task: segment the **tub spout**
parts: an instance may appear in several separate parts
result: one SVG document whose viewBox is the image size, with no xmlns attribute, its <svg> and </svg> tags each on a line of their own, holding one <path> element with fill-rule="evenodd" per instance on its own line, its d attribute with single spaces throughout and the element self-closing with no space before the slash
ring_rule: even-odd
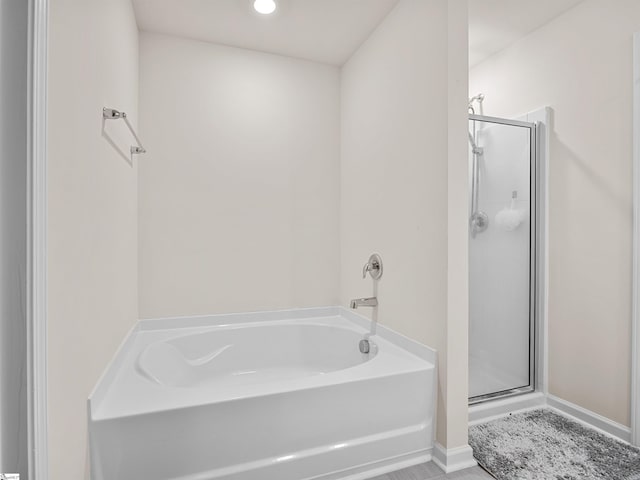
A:
<svg viewBox="0 0 640 480">
<path fill-rule="evenodd" d="M 364 298 L 354 299 L 350 301 L 350 306 L 352 309 L 356 309 L 359 307 L 376 307 L 378 306 L 378 302 L 376 297 L 367 297 L 369 298 Z"/>
</svg>

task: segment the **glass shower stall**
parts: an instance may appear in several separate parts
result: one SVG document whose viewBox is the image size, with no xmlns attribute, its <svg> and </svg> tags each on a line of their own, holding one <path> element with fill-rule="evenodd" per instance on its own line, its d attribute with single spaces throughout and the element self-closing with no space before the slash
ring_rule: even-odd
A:
<svg viewBox="0 0 640 480">
<path fill-rule="evenodd" d="M 527 122 L 471 114 L 469 118 L 470 207 L 469 212 L 469 281 L 470 309 L 469 342 L 469 403 L 473 404 L 496 398 L 530 392 L 535 389 L 536 271 L 537 180 L 536 124 Z"/>
</svg>

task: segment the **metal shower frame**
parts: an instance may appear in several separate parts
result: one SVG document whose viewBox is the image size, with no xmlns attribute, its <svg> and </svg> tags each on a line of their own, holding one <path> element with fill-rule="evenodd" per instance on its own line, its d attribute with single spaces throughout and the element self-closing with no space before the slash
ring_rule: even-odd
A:
<svg viewBox="0 0 640 480">
<path fill-rule="evenodd" d="M 496 399 L 500 399 L 534 392 L 538 390 L 537 360 L 538 340 L 538 298 L 539 294 L 538 271 L 539 254 L 538 247 L 538 235 L 540 231 L 541 214 L 540 201 L 542 200 L 538 190 L 540 183 L 538 132 L 538 122 L 534 123 L 475 114 L 469 114 L 469 120 L 529 129 L 530 155 L 530 228 L 529 263 L 530 267 L 529 290 L 529 384 L 509 389 L 469 398 L 469 405 L 475 405 Z"/>
</svg>

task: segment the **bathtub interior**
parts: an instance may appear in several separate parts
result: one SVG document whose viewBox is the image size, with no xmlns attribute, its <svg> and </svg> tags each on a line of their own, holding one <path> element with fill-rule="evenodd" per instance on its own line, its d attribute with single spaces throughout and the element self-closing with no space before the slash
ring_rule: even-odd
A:
<svg viewBox="0 0 640 480">
<path fill-rule="evenodd" d="M 350 329 L 338 327 L 329 328 L 325 325 L 308 323 L 295 325 L 260 325 L 251 327 L 251 335 L 246 334 L 247 326 L 222 328 L 179 336 L 168 340 L 161 340 L 147 346 L 139 355 L 136 362 L 136 369 L 142 376 L 160 385 L 177 387 L 194 388 L 212 384 L 220 388 L 236 385 L 272 382 L 324 374 L 356 366 L 375 357 L 375 352 L 363 355 L 356 347 L 362 335 Z"/>
</svg>

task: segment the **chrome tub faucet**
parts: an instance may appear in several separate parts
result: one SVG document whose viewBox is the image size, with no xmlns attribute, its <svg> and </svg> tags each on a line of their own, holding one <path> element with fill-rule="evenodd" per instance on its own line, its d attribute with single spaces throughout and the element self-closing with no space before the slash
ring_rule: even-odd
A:
<svg viewBox="0 0 640 480">
<path fill-rule="evenodd" d="M 382 260 L 379 254 L 373 253 L 369 258 L 362 270 L 363 279 L 366 278 L 367 273 L 371 276 L 374 281 L 374 287 L 373 292 L 374 296 L 354 299 L 350 300 L 350 308 L 355 309 L 362 307 L 370 307 L 374 309 L 372 315 L 370 332 L 366 334 L 363 339 L 359 341 L 359 349 L 362 354 L 370 354 L 372 344 L 368 339 L 376 334 L 378 313 L 377 309 L 378 305 L 377 292 L 377 284 L 383 272 Z"/>
<path fill-rule="evenodd" d="M 366 298 L 351 299 L 350 304 L 350 308 L 355 309 L 359 307 L 378 307 L 378 302 L 376 297 L 368 297 Z"/>
</svg>

